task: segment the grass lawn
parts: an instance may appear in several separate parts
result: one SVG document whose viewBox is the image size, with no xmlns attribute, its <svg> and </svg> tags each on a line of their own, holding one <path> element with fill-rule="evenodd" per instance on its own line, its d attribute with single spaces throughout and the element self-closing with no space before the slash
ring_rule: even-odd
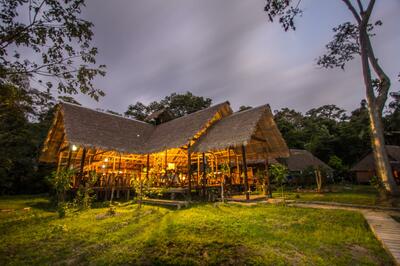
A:
<svg viewBox="0 0 400 266">
<path fill-rule="evenodd" d="M 199 204 L 187 209 L 175 210 L 160 207 L 146 206 L 139 210 L 135 204 L 125 203 L 116 208 L 116 216 L 106 216 L 107 208 L 98 208 L 71 214 L 63 219 L 57 218 L 57 214 L 49 208 L 46 197 L 0 197 L 0 209 L 31 207 L 31 211 L 0 212 L 0 265 L 46 265 L 51 264 L 72 265 L 87 264 L 98 265 L 123 264 L 168 265 L 184 264 L 205 265 L 210 264 L 221 265 L 293 265 L 393 265 L 392 261 L 373 235 L 361 214 L 349 211 L 331 210 L 322 210 L 268 205 L 244 206 L 233 204 Z"/>
<path fill-rule="evenodd" d="M 351 185 L 347 186 L 331 186 L 332 192 L 316 193 L 318 192 L 297 192 L 288 190 L 285 194 L 285 198 L 292 199 L 302 201 L 318 201 L 333 202 L 353 204 L 362 205 L 382 205 L 384 206 L 389 205 L 388 203 L 379 201 L 378 196 L 378 192 L 374 187 L 366 185 Z M 281 197 L 280 190 L 272 194 L 275 197 Z"/>
</svg>

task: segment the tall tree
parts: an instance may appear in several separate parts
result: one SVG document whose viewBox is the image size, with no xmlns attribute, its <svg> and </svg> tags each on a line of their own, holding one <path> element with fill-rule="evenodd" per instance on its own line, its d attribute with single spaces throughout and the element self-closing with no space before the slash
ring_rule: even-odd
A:
<svg viewBox="0 0 400 266">
<path fill-rule="evenodd" d="M 43 191 L 34 189 L 44 185 L 44 176 L 37 175 L 38 166 L 37 159 L 39 155 L 41 146 L 51 122 L 54 99 L 48 97 L 46 102 L 42 102 L 47 96 L 40 92 L 28 92 L 20 87 L 7 84 L 0 84 L 0 178 L 0 194 L 6 194 L 23 192 L 28 193 Z M 40 94 L 37 98 L 32 96 Z"/>
<path fill-rule="evenodd" d="M 371 131 L 371 140 L 375 161 L 377 174 L 384 184 L 387 191 L 392 195 L 399 195 L 400 193 L 392 174 L 391 168 L 385 146 L 384 134 L 382 120 L 382 114 L 388 95 L 391 83 L 390 79 L 383 69 L 375 54 L 370 40 L 373 35 L 372 30 L 383 23 L 379 20 L 373 23 L 371 17 L 375 4 L 375 0 L 364 1 L 360 0 L 341 0 L 345 7 L 349 9 L 354 18 L 355 22 L 345 22 L 334 28 L 334 37 L 332 41 L 326 45 L 327 53 L 318 59 L 318 64 L 323 67 L 328 68 L 340 67 L 344 68 L 345 64 L 357 55 L 361 57 L 362 69 L 368 107 Z M 272 22 L 277 18 L 285 31 L 291 30 L 295 30 L 295 18 L 303 12 L 299 6 L 302 0 L 266 0 L 266 4 L 264 9 L 268 16 L 269 21 Z"/>
<path fill-rule="evenodd" d="M 81 17 L 82 9 L 85 5 L 84 0 L 0 0 L 0 77 L 16 84 L 21 85 L 28 80 L 37 82 L 49 90 L 54 87 L 60 92 L 69 94 L 84 93 L 97 100 L 99 96 L 103 96 L 105 92 L 94 87 L 93 80 L 97 75 L 105 76 L 105 65 L 96 65 L 97 48 L 91 45 L 93 34 L 92 30 L 93 24 Z"/>
<path fill-rule="evenodd" d="M 190 92 L 186 92 L 185 94 L 181 94 L 173 93 L 170 95 L 159 101 L 154 101 L 147 105 L 140 102 L 132 105 L 129 105 L 127 110 L 124 114 L 126 116 L 134 118 L 143 121 L 148 116 L 154 112 L 167 108 L 172 114 L 175 118 L 183 116 L 197 111 L 202 109 L 207 108 L 211 105 L 212 101 L 210 98 L 206 98 L 199 96 L 194 95 Z"/>
</svg>

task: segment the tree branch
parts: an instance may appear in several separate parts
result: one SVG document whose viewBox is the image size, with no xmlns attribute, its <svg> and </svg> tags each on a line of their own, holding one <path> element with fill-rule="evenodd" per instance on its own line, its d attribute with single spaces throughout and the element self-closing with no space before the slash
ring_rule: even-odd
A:
<svg viewBox="0 0 400 266">
<path fill-rule="evenodd" d="M 360 23 L 361 25 L 361 19 L 359 15 L 354 7 L 350 1 L 351 0 L 342 0 L 347 6 L 352 13 L 359 25 Z"/>
<path fill-rule="evenodd" d="M 364 10 L 361 0 L 357 0 L 357 1 L 360 11 L 361 14 L 364 13 Z"/>
</svg>

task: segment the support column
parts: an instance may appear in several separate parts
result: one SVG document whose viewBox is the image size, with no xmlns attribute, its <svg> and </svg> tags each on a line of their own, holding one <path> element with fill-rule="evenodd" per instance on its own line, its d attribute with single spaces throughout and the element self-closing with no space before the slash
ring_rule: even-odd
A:
<svg viewBox="0 0 400 266">
<path fill-rule="evenodd" d="M 236 164 L 237 176 L 238 174 L 237 179 L 239 179 L 239 184 L 241 184 L 240 179 L 240 175 L 239 162 L 239 158 L 240 157 L 236 156 Z"/>
<path fill-rule="evenodd" d="M 188 180 L 188 199 L 191 200 L 191 192 L 192 188 L 191 183 L 191 158 L 190 147 L 190 143 L 189 141 L 188 148 L 188 174 L 187 172 Z"/>
<path fill-rule="evenodd" d="M 168 161 L 167 156 L 168 158 L 167 150 L 165 151 L 164 166 L 164 172 L 165 170 L 164 178 L 166 181 L 167 177 L 166 179 L 167 175 Z"/>
<path fill-rule="evenodd" d="M 197 190 L 199 182 L 200 176 L 200 155 L 198 155 L 197 158 L 197 173 L 196 186 L 196 190 Z"/>
<path fill-rule="evenodd" d="M 232 185 L 232 178 L 231 163 L 231 157 L 230 150 L 232 149 L 228 148 L 228 165 L 229 173 L 228 171 L 229 177 L 229 181 L 228 192 L 230 192 Z"/>
<path fill-rule="evenodd" d="M 83 150 L 80 164 L 80 169 L 79 176 L 81 180 L 79 181 L 82 181 L 83 177 L 83 173 L 85 161 L 86 153 L 86 149 L 84 146 Z"/>
<path fill-rule="evenodd" d="M 268 171 L 269 166 L 268 157 L 265 161 L 265 173 L 264 184 L 266 188 L 265 195 L 267 197 L 272 198 L 272 194 L 270 182 L 269 169 Z"/>
<path fill-rule="evenodd" d="M 147 182 L 149 178 L 149 166 L 150 156 L 151 155 L 147 154 L 146 167 L 146 178 Z"/>
<path fill-rule="evenodd" d="M 139 201 L 138 199 L 139 204 L 139 208 L 141 208 L 142 202 L 142 194 L 143 190 L 142 175 L 142 163 L 140 166 L 139 181 L 140 185 L 139 192 Z"/>
<path fill-rule="evenodd" d="M 69 169 L 71 161 L 72 152 L 69 148 L 68 155 L 67 167 L 65 168 Z"/>
<path fill-rule="evenodd" d="M 56 173 L 58 174 L 60 170 L 62 157 L 62 153 L 61 151 L 58 155 L 57 171 Z"/>
<path fill-rule="evenodd" d="M 248 200 L 250 199 L 249 194 L 249 188 L 247 172 L 246 154 L 246 150 L 244 145 L 242 145 L 242 160 L 244 175 L 244 181 L 246 197 L 246 200 Z"/>
<path fill-rule="evenodd" d="M 205 153 L 202 153 L 203 170 L 202 177 L 202 194 L 204 201 L 206 197 L 206 166 Z"/>
</svg>

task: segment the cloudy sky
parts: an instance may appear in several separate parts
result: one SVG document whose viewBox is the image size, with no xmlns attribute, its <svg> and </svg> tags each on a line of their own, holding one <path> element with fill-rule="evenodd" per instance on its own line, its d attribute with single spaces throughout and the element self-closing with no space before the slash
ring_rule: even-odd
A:
<svg viewBox="0 0 400 266">
<path fill-rule="evenodd" d="M 344 70 L 325 70 L 316 66 L 316 58 L 324 52 L 324 46 L 332 37 L 332 28 L 342 22 L 352 20 L 350 13 L 340 0 L 303 0 L 301 5 L 304 11 L 303 17 L 298 19 L 297 31 L 285 33 L 278 24 L 269 24 L 263 10 L 264 0 L 112 0 L 88 0 L 84 16 L 95 24 L 95 36 L 94 43 L 99 49 L 98 63 L 107 64 L 107 76 L 97 80 L 96 85 L 108 94 L 97 103 L 89 98 L 81 96 L 76 97 L 83 105 L 124 112 L 129 104 L 139 101 L 146 103 L 157 100 L 173 92 L 191 91 L 195 94 L 212 98 L 214 103 L 229 100 L 235 110 L 241 105 L 255 106 L 269 103 L 273 109 L 289 107 L 303 112 L 317 106 L 333 103 L 347 110 L 355 109 L 364 95 L 360 63 L 357 59 Z M 400 67 L 400 0 L 382 0 L 377 3 L 373 16 L 374 19 L 382 19 L 383 25 L 373 43 L 380 61 L 392 79 L 394 89 L 400 88 L 400 83 L 396 82 Z"/>
</svg>

